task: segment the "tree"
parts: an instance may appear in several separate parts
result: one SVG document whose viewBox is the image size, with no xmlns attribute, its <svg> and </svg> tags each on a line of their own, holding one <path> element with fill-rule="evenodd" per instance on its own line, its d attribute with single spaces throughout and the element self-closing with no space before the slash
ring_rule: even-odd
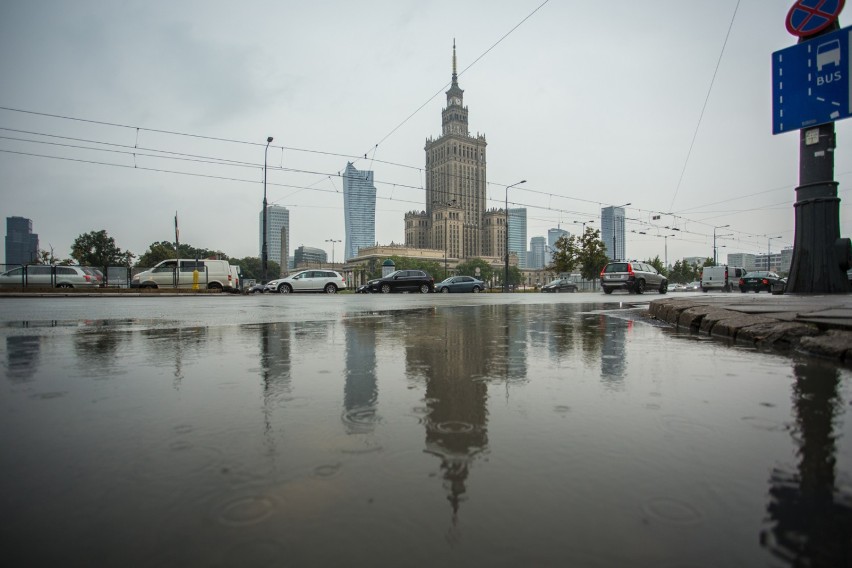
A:
<svg viewBox="0 0 852 568">
<path fill-rule="evenodd" d="M 599 277 L 601 271 L 606 265 L 609 259 L 606 254 L 606 248 L 603 242 L 600 238 L 600 231 L 591 227 L 587 227 L 580 240 L 580 251 L 577 258 L 581 274 L 584 279 L 593 281 Z"/>
<path fill-rule="evenodd" d="M 246 257 L 241 259 L 231 259 L 231 264 L 236 264 L 240 266 L 240 271 L 244 280 L 251 279 L 258 281 L 262 280 L 262 270 L 261 259 L 257 257 Z M 273 275 L 272 279 L 276 278 L 281 273 L 280 269 L 280 265 L 276 262 L 268 260 L 268 275 Z"/>
<path fill-rule="evenodd" d="M 103 268 L 119 265 L 128 266 L 135 255 L 129 251 L 122 251 L 116 244 L 113 238 L 108 236 L 106 230 L 101 230 L 79 235 L 72 245 L 70 256 L 81 265 Z"/>
<path fill-rule="evenodd" d="M 644 262 L 654 267 L 661 275 L 667 276 L 667 271 L 663 264 L 662 260 L 660 258 L 658 254 L 654 259 L 648 259 Z"/>
<path fill-rule="evenodd" d="M 493 269 L 488 262 L 481 258 L 473 258 L 457 265 L 456 272 L 459 275 L 472 276 L 484 281 L 489 281 L 494 273 Z M 476 274 L 476 269 L 479 268 L 480 272 L 478 276 Z"/>
<path fill-rule="evenodd" d="M 164 260 L 178 258 L 193 259 L 197 259 L 213 258 L 225 260 L 229 260 L 229 256 L 220 251 L 214 251 L 204 248 L 197 248 L 187 244 L 179 244 L 179 254 L 175 254 L 175 248 L 173 243 L 168 241 L 153 242 L 144 254 L 140 256 L 136 266 L 143 267 L 151 267 Z"/>
<path fill-rule="evenodd" d="M 574 234 L 569 237 L 562 236 L 555 242 L 552 258 L 552 264 L 547 268 L 559 274 L 572 272 L 579 261 L 581 243 L 579 239 L 578 240 Z"/>
</svg>

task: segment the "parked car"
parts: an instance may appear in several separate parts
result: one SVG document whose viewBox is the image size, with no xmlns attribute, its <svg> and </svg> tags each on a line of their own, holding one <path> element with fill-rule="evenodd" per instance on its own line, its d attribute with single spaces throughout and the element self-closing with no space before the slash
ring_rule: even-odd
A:
<svg viewBox="0 0 852 568">
<path fill-rule="evenodd" d="M 617 289 L 625 289 L 631 293 L 641 294 L 648 290 L 656 290 L 661 294 L 667 293 L 668 280 L 652 266 L 646 263 L 634 261 L 609 262 L 600 273 L 601 286 L 605 294 L 610 294 Z"/>
<path fill-rule="evenodd" d="M 397 292 L 415 292 L 428 293 L 434 291 L 434 279 L 427 273 L 421 270 L 397 270 L 384 277 L 372 280 L 367 283 L 368 290 L 371 292 L 380 292 L 384 293 Z"/>
<path fill-rule="evenodd" d="M 324 292 L 331 295 L 347 288 L 346 282 L 342 275 L 336 271 L 321 269 L 310 269 L 296 272 L 284 278 L 276 279 L 267 283 L 266 290 L 284 294 L 296 292 Z"/>
<path fill-rule="evenodd" d="M 701 283 L 698 281 L 693 281 L 684 285 L 684 291 L 697 291 L 701 290 Z"/>
<path fill-rule="evenodd" d="M 702 291 L 707 292 L 711 290 L 718 290 L 726 292 L 732 292 L 736 282 L 746 274 L 745 268 L 723 265 L 718 266 L 708 266 L 703 268 L 701 275 L 701 280 L 700 284 Z"/>
<path fill-rule="evenodd" d="M 763 291 L 771 292 L 779 290 L 783 292 L 786 281 L 777 274 L 773 272 L 765 271 L 756 271 L 745 274 L 739 281 L 739 288 L 742 293 L 753 291 L 756 293 Z"/>
<path fill-rule="evenodd" d="M 554 293 L 567 292 L 576 292 L 578 288 L 575 282 L 564 278 L 556 279 L 541 287 L 541 292 L 550 292 Z"/>
<path fill-rule="evenodd" d="M 84 270 L 82 266 L 72 266 L 30 265 L 25 267 L 18 267 L 0 274 L 0 286 L 9 287 L 43 287 L 52 285 L 58 288 L 88 288 L 97 286 L 97 281 L 95 277 Z"/>
<path fill-rule="evenodd" d="M 447 278 L 434 286 L 436 292 L 446 293 L 453 292 L 467 292 L 478 293 L 485 289 L 485 282 L 469 276 L 454 276 Z"/>
<path fill-rule="evenodd" d="M 669 292 L 681 292 L 686 290 L 686 286 L 684 284 L 680 283 L 676 283 L 672 284 L 668 284 L 667 289 Z"/>
</svg>

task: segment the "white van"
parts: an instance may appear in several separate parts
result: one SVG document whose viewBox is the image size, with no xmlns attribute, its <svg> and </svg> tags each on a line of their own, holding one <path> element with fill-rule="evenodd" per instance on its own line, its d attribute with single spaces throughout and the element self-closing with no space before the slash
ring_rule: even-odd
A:
<svg viewBox="0 0 852 568">
<path fill-rule="evenodd" d="M 738 283 L 739 279 L 746 274 L 746 270 L 740 267 L 736 267 L 724 265 L 704 267 L 701 274 L 701 287 L 702 291 L 707 292 L 710 290 L 718 290 L 727 292 L 731 292 Z"/>
<path fill-rule="evenodd" d="M 199 288 L 224 290 L 233 286 L 233 275 L 228 261 L 224 260 L 200 259 L 171 259 L 162 261 L 149 270 L 140 273 L 134 276 L 131 282 L 131 288 L 193 288 L 193 274 L 197 269 Z"/>
</svg>

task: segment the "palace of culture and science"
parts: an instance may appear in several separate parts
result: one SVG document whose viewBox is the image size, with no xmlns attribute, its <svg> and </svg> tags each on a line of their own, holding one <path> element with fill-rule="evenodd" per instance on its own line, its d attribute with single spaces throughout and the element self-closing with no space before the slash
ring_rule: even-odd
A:
<svg viewBox="0 0 852 568">
<path fill-rule="evenodd" d="M 501 209 L 486 210 L 486 140 L 484 135 L 471 136 L 468 125 L 468 109 L 463 102 L 463 91 L 457 83 L 455 45 L 453 45 L 452 84 L 446 93 L 447 103 L 442 112 L 442 135 L 436 139 L 428 138 L 425 145 L 425 210 L 409 212 L 405 216 L 405 246 L 420 249 L 436 249 L 456 260 L 481 257 L 499 264 L 505 256 L 505 212 Z"/>
</svg>

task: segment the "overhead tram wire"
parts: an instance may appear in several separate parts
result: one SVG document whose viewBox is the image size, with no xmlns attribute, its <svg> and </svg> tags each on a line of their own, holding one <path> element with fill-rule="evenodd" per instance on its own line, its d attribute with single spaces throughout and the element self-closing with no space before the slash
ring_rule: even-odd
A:
<svg viewBox="0 0 852 568">
<path fill-rule="evenodd" d="M 738 0 L 729 25 L 717 63 L 712 76 L 711 80 L 698 120 L 684 163 L 669 209 L 672 210 L 685 174 L 697 137 L 700 127 L 709 99 L 722 59 L 736 16 L 740 2 L 740 0 Z"/>
</svg>

